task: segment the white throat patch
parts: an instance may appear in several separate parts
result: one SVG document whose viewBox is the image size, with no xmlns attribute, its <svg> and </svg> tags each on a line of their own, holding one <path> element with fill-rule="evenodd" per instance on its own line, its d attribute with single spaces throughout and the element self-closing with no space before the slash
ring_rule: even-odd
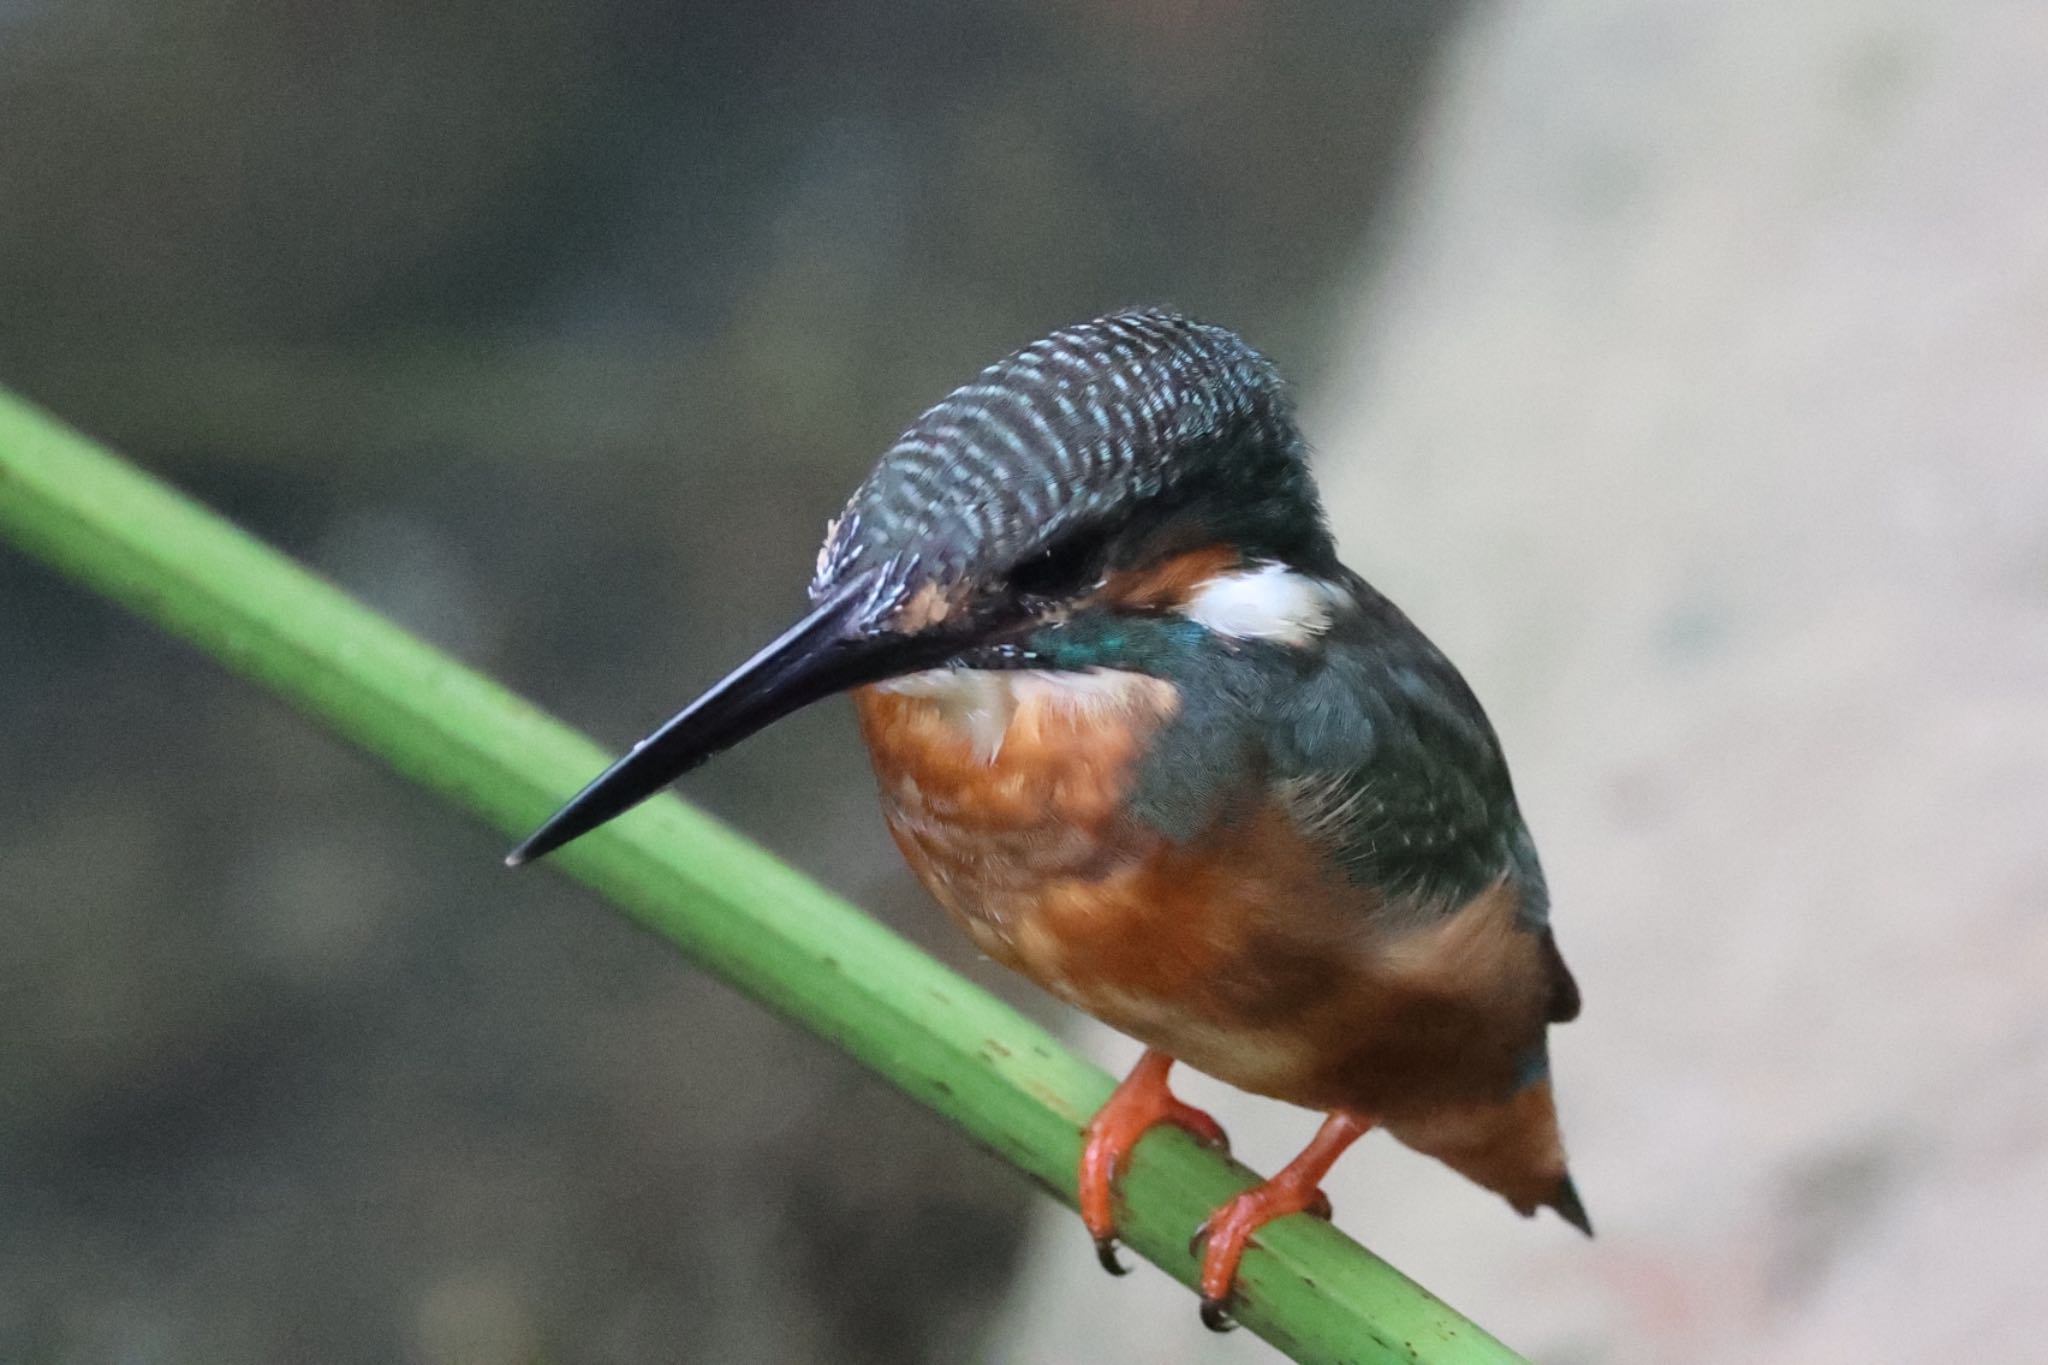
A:
<svg viewBox="0 0 2048 1365">
<path fill-rule="evenodd" d="M 1216 633 L 1233 638 L 1266 640 L 1299 647 L 1328 630 L 1344 588 L 1297 572 L 1279 563 L 1267 563 L 1217 576 L 1202 584 L 1178 610 L 1182 615 Z"/>
</svg>

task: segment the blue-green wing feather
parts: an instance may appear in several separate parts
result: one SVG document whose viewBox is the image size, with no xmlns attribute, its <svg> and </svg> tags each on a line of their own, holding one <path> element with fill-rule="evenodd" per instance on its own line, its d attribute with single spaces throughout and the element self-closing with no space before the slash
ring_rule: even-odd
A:
<svg viewBox="0 0 2048 1365">
<path fill-rule="evenodd" d="M 1374 913 L 1422 918 L 1450 914 L 1505 875 L 1515 884 L 1522 926 L 1539 937 L 1554 985 L 1550 1016 L 1557 1022 L 1577 1014 L 1579 995 L 1548 928 L 1549 898 L 1532 840 L 1519 810 L 1499 742 L 1475 695 L 1454 667 L 1412 623 L 1361 579 L 1346 582 L 1357 605 L 1308 649 L 1255 641 L 1227 642 L 1180 618 L 1083 613 L 1034 640 L 1035 656 L 1055 667 L 1117 666 L 1152 673 L 1176 684 L 1181 709 L 1148 750 L 1133 795 L 1133 813 L 1175 839 L 1192 839 L 1240 806 L 1278 795 L 1348 877 L 1370 891 Z"/>
</svg>

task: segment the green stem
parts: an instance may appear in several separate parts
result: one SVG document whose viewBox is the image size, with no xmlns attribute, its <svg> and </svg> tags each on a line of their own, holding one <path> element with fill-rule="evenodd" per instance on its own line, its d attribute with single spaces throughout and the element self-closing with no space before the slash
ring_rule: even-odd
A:
<svg viewBox="0 0 2048 1365">
<path fill-rule="evenodd" d="M 0 533 L 31 554 L 184 638 L 415 780 L 510 835 L 524 834 L 602 766 L 606 756 L 582 737 L 397 628 L 246 534 L 26 403 L 0 391 Z M 664 795 L 551 860 L 669 940 L 708 970 L 854 1056 L 1071 1204 L 1082 1124 L 1110 1090 L 1110 1077 L 1066 1051 L 1044 1030 L 951 973 L 837 897 L 680 800 Z M 1294 1217 L 1263 1232 L 1241 1276 L 1240 1320 L 1298 1361 L 1502 1363 L 1519 1357 L 1326 1223 Z M 1252 1180 L 1250 1173 L 1169 1130 L 1148 1137 L 1125 1182 L 1127 1243 L 1186 1284 L 1197 1274 L 1187 1239 L 1202 1217 Z M 1077 1224 L 1073 1254 L 1091 1254 Z"/>
</svg>

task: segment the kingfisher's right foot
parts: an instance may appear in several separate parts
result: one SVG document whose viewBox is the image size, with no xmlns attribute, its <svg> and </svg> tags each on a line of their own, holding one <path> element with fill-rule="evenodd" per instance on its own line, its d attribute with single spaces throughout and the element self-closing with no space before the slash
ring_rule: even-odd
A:
<svg viewBox="0 0 2048 1365">
<path fill-rule="evenodd" d="M 1114 1187 L 1133 1149 L 1148 1130 L 1163 1122 L 1183 1128 L 1204 1144 L 1228 1152 L 1228 1138 L 1212 1116 L 1177 1099 L 1168 1088 L 1167 1079 L 1174 1058 L 1149 1048 L 1089 1124 L 1079 1170 L 1079 1203 L 1083 1220 L 1095 1241 L 1099 1262 L 1112 1274 L 1121 1275 L 1127 1272 L 1116 1253 L 1117 1225 Z"/>
</svg>

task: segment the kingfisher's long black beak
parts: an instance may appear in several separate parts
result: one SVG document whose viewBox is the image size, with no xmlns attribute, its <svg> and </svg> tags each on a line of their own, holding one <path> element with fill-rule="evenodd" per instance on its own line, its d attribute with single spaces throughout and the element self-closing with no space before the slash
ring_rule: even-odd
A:
<svg viewBox="0 0 2048 1365">
<path fill-rule="evenodd" d="M 836 693 L 937 665 L 957 646 L 922 636 L 879 633 L 871 629 L 875 595 L 871 581 L 859 578 L 836 591 L 772 643 L 745 662 L 602 773 L 507 856 L 506 864 L 515 867 L 540 858 L 631 809 L 701 763 L 793 712 Z"/>
</svg>

